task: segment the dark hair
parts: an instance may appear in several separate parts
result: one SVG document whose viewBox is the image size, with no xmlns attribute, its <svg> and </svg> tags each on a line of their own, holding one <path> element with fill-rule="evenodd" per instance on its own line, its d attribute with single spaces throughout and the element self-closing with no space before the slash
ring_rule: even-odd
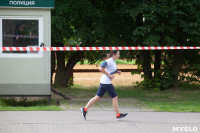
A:
<svg viewBox="0 0 200 133">
<path fill-rule="evenodd" d="M 108 53 L 110 54 L 106 54 L 108 55 L 103 59 L 105 60 L 112 57 L 112 56 L 117 54 L 118 50 L 112 50 Z"/>
</svg>

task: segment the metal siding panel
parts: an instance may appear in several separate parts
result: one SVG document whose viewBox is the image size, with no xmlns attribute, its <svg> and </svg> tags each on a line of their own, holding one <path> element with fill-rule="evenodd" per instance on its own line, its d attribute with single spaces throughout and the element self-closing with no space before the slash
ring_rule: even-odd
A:
<svg viewBox="0 0 200 133">
<path fill-rule="evenodd" d="M 42 58 L 0 58 L 1 65 L 0 66 L 0 95 L 50 95 L 50 84 L 50 52 L 44 52 Z M 47 23 L 43 23 L 43 40 L 46 45 L 46 46 L 50 46 L 50 41 L 51 43 L 50 37 L 51 33 L 50 32 L 50 9 L 9 9 L 1 8 L 0 11 L 0 16 L 32 16 L 43 17 L 43 22 L 47 21 L 45 22 Z"/>
<path fill-rule="evenodd" d="M 0 83 L 41 83 L 45 82 L 43 77 L 46 75 L 43 75 L 44 69 L 44 59 L 42 58 L 35 59 L 33 58 L 25 58 L 27 59 L 21 58 L 15 58 L 17 59 L 9 58 L 0 58 L 1 63 L 0 67 L 0 71 L 1 75 L 0 78 Z"/>
<path fill-rule="evenodd" d="M 50 95 L 51 91 L 50 93 L 50 84 L 0 84 L 0 95 Z"/>
</svg>

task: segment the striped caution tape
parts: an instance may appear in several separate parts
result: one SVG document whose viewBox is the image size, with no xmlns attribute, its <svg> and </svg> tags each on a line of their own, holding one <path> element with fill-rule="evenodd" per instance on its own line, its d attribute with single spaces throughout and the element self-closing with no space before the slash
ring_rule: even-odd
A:
<svg viewBox="0 0 200 133">
<path fill-rule="evenodd" d="M 90 51 L 107 50 L 168 50 L 185 49 L 200 49 L 200 47 L 196 47 L 192 46 L 193 47 L 181 46 L 153 46 L 151 47 L 0 47 L 0 51 Z"/>
<path fill-rule="evenodd" d="M 24 38 L 40 38 L 38 36 L 28 35 L 16 35 L 6 34 L 2 36 L 5 37 L 11 37 Z"/>
</svg>

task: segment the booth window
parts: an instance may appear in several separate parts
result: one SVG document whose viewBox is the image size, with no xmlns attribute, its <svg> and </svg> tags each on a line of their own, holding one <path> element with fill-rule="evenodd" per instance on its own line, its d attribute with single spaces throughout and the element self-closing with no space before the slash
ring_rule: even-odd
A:
<svg viewBox="0 0 200 133">
<path fill-rule="evenodd" d="M 3 47 L 38 47 L 39 45 L 39 20 L 22 20 L 16 19 L 18 20 L 12 19 L 2 19 L 2 30 L 3 38 L 2 36 Z M 35 54 L 39 53 L 36 51 L 36 52 L 18 51 L 5 51 L 2 53 L 8 53 L 6 54 L 13 53 L 29 53 Z"/>
</svg>

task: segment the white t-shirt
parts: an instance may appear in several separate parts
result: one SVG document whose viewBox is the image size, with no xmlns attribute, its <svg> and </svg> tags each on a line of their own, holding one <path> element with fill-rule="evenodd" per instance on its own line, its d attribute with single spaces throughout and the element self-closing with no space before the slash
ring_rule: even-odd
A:
<svg viewBox="0 0 200 133">
<path fill-rule="evenodd" d="M 101 67 L 105 67 L 105 71 L 110 74 L 111 73 L 115 72 L 117 70 L 117 66 L 115 61 L 111 58 L 110 58 L 106 60 L 101 64 Z M 100 83 L 103 84 L 112 84 L 111 81 L 110 77 L 105 74 L 103 74 L 100 80 Z"/>
</svg>

